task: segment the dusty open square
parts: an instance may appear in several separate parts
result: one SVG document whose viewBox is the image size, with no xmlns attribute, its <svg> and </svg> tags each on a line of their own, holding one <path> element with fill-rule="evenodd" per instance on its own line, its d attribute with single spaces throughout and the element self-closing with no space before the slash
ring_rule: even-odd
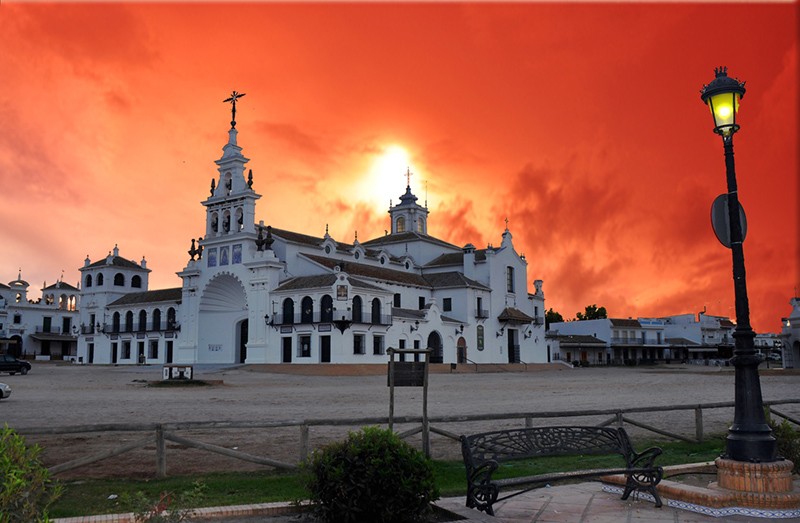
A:
<svg viewBox="0 0 800 523">
<path fill-rule="evenodd" d="M 161 378 L 161 366 L 86 366 L 36 362 L 30 374 L 0 377 L 14 389 L 11 398 L 0 402 L 0 420 L 15 429 L 109 423 L 151 423 L 183 421 L 262 421 L 385 417 L 390 409 L 385 367 L 305 366 L 277 367 L 273 366 L 195 367 L 196 378 L 217 382 L 213 386 L 165 388 L 147 386 Z M 450 373 L 444 366 L 430 376 L 429 417 L 475 414 L 589 410 L 631 407 L 685 405 L 733 401 L 734 375 L 732 368 L 673 365 L 631 368 L 590 368 L 570 369 L 557 365 L 530 367 L 527 372 Z M 181 436 L 290 462 L 298 461 L 299 427 L 272 429 L 181 431 Z M 60 463 L 142 438 L 146 434 L 128 433 L 90 433 L 49 436 L 28 435 L 27 440 L 41 444 L 46 465 Z M 155 474 L 155 445 L 65 473 L 61 477 L 129 476 L 148 477 Z M 168 443 L 167 462 L 169 475 L 211 470 L 259 470 L 260 466 Z M 797 399 L 800 375 L 789 371 L 763 371 L 761 381 L 764 400 Z M 694 436 L 694 411 L 679 411 L 630 415 L 634 419 L 689 436 Z M 395 412 L 399 416 L 421 416 L 422 388 L 397 388 Z M 724 433 L 732 418 L 733 409 L 716 409 L 703 412 L 705 434 Z M 470 433 L 523 423 L 518 421 L 433 424 L 454 433 Z M 311 427 L 311 449 L 358 427 Z M 457 443 L 436 435 L 432 441 L 433 458 L 459 457 Z M 537 424 L 597 424 L 609 417 L 536 420 Z M 634 442 L 658 437 L 629 426 Z M 800 417 L 800 405 L 779 406 L 780 411 Z"/>
</svg>

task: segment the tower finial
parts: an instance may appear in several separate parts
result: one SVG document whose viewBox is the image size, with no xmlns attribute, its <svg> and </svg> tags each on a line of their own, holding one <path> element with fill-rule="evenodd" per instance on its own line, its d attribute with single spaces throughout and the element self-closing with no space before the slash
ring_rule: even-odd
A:
<svg viewBox="0 0 800 523">
<path fill-rule="evenodd" d="M 246 95 L 246 93 L 239 93 L 234 90 L 229 98 L 225 99 L 223 103 L 232 103 L 232 114 L 231 129 L 235 128 L 236 123 L 235 119 L 236 111 L 236 101 L 240 98 Z"/>
<path fill-rule="evenodd" d="M 412 174 L 410 171 L 410 167 L 407 167 L 407 171 L 406 175 L 407 179 L 407 188 L 411 189 L 410 188 L 410 179 Z"/>
</svg>

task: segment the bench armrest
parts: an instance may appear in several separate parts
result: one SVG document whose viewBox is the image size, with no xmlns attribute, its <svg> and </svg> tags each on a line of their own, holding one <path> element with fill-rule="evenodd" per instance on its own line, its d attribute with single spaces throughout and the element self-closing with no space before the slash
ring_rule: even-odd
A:
<svg viewBox="0 0 800 523">
<path fill-rule="evenodd" d="M 651 468 L 654 466 L 654 462 L 657 457 L 662 454 L 662 449 L 655 447 L 651 447 L 639 453 L 632 451 L 629 467 L 634 468 Z"/>
</svg>

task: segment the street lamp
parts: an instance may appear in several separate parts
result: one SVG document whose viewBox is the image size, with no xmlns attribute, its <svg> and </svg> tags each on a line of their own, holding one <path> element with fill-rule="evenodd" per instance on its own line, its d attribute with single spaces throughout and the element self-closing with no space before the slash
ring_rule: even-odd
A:
<svg viewBox="0 0 800 523">
<path fill-rule="evenodd" d="M 750 325 L 743 247 L 743 238 L 734 162 L 733 137 L 740 127 L 737 122 L 739 104 L 745 93 L 744 82 L 728 77 L 726 67 L 715 68 L 715 79 L 701 90 L 701 99 L 710 108 L 714 121 L 714 132 L 720 135 L 723 141 L 728 191 L 727 196 L 730 231 L 730 247 L 732 252 L 736 318 L 737 325 L 734 334 L 734 356 L 731 361 L 735 368 L 735 407 L 734 420 L 727 435 L 725 458 L 736 461 L 751 462 L 769 462 L 777 460 L 776 441 L 768 424 L 764 413 L 758 368 L 761 359 L 756 353 L 754 345 L 755 334 Z"/>
</svg>

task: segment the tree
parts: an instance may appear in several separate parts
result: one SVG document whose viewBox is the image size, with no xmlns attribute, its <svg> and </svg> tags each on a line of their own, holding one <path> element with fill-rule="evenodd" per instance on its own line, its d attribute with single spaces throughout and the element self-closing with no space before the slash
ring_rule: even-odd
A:
<svg viewBox="0 0 800 523">
<path fill-rule="evenodd" d="M 548 329 L 551 323 L 556 323 L 564 321 L 563 316 L 558 312 L 553 310 L 553 308 L 551 308 L 545 312 L 545 328 Z"/>
<path fill-rule="evenodd" d="M 600 319 L 607 318 L 607 313 L 605 307 L 599 307 L 595 304 L 585 306 L 585 313 L 577 312 L 576 317 L 577 322 L 578 321 Z"/>
</svg>

